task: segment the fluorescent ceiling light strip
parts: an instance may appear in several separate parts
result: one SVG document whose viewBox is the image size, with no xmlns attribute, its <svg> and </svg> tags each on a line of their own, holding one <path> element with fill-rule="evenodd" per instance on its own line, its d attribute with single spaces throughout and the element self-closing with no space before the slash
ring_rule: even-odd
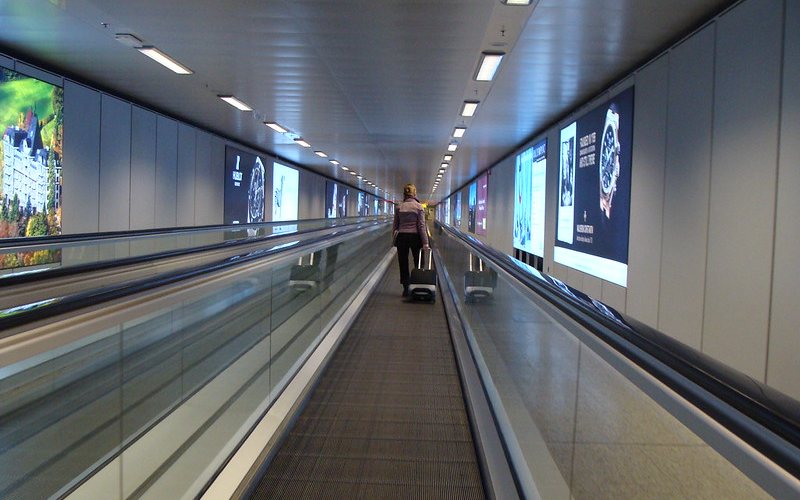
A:
<svg viewBox="0 0 800 500">
<path fill-rule="evenodd" d="M 314 151 L 314 154 L 320 157 L 325 158 L 327 157 L 327 154 L 322 151 Z"/>
<path fill-rule="evenodd" d="M 446 162 L 448 162 L 452 160 L 453 156 L 448 154 L 449 155 L 445 155 L 443 159 Z"/>
<path fill-rule="evenodd" d="M 446 163 L 442 163 L 440 166 L 440 168 L 442 171 L 446 169 L 449 165 Z"/>
<path fill-rule="evenodd" d="M 478 81 L 491 81 L 493 78 L 505 54 L 501 52 L 482 52 L 479 67 L 474 79 Z"/>
<path fill-rule="evenodd" d="M 503 4 L 507 5 L 516 6 L 526 6 L 530 5 L 531 1 L 532 0 L 500 0 Z"/>
<path fill-rule="evenodd" d="M 473 116 L 476 111 L 479 101 L 465 101 L 462 107 L 461 116 L 469 117 Z"/>
<path fill-rule="evenodd" d="M 220 95 L 219 98 L 226 102 L 232 106 L 242 111 L 254 111 L 251 107 L 242 101 L 233 96 Z"/>
<path fill-rule="evenodd" d="M 174 72 L 178 74 L 182 74 L 184 75 L 193 73 L 193 71 L 175 60 L 155 47 L 151 46 L 144 46 L 136 49 L 143 54 Z"/>
<path fill-rule="evenodd" d="M 349 168 L 345 166 L 341 166 L 342 170 L 344 170 L 346 172 L 350 170 Z"/>
<path fill-rule="evenodd" d="M 339 164 L 341 163 L 334 159 L 328 161 L 335 166 L 339 166 Z"/>
<path fill-rule="evenodd" d="M 460 138 L 464 136 L 466 129 L 465 127 L 456 127 L 453 133 L 453 137 L 458 138 Z"/>
<path fill-rule="evenodd" d="M 293 140 L 299 145 L 306 148 L 310 148 L 311 146 L 310 144 L 305 141 L 301 138 L 297 138 Z"/>
<path fill-rule="evenodd" d="M 289 131 L 288 130 L 277 123 L 275 122 L 264 122 L 264 124 L 275 131 L 279 133 L 286 133 Z"/>
<path fill-rule="evenodd" d="M 448 147 L 448 151 L 455 152 L 458 146 L 457 144 L 456 144 L 449 144 Z"/>
</svg>

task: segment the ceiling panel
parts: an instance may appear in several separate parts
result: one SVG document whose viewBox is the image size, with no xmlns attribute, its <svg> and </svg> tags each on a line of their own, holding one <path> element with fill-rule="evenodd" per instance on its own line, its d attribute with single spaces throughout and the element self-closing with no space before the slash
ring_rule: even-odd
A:
<svg viewBox="0 0 800 500">
<path fill-rule="evenodd" d="M 0 0 L 0 44 L 3 50 L 267 152 L 354 184 L 355 178 L 293 143 L 290 137 L 276 134 L 260 123 L 273 119 L 341 162 L 396 194 L 407 181 L 417 183 L 420 193 L 429 193 L 454 126 L 463 122 L 469 126 L 436 200 L 511 152 L 538 131 L 630 71 L 666 45 L 732 3 L 727 0 L 541 0 L 533 7 L 508 7 L 495 0 L 281 0 L 192 0 Z M 155 45 L 194 70 L 192 76 L 175 75 L 113 39 L 117 32 L 133 33 L 146 43 Z M 471 80 L 480 51 L 495 47 L 509 52 L 494 82 L 480 85 Z M 253 113 L 240 113 L 215 97 L 219 94 L 234 94 L 256 109 Z M 458 115 L 462 101 L 475 93 L 482 101 L 475 117 L 465 120 Z"/>
</svg>

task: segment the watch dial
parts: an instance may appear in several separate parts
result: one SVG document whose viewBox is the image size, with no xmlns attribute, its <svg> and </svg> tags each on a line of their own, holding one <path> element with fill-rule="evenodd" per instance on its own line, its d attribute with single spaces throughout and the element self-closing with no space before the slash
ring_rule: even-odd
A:
<svg viewBox="0 0 800 500">
<path fill-rule="evenodd" d="M 264 189 L 264 169 L 260 162 L 257 160 L 252 169 L 250 179 L 250 184 L 248 192 L 248 222 L 262 222 L 264 217 L 265 196 Z"/>
<path fill-rule="evenodd" d="M 615 135 L 612 125 L 608 124 L 605 129 L 602 140 L 600 158 L 600 178 L 602 191 L 607 194 L 612 190 L 613 184 L 613 179 L 617 157 L 617 151 L 615 145 Z"/>
</svg>

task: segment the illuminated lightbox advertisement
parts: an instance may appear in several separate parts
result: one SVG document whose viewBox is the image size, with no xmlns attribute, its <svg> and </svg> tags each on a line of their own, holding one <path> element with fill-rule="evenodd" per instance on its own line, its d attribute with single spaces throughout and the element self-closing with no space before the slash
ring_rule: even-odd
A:
<svg viewBox="0 0 800 500">
<path fill-rule="evenodd" d="M 454 219 L 454 225 L 459 228 L 461 228 L 462 214 L 462 192 L 458 191 L 455 196 Z"/>
<path fill-rule="evenodd" d="M 546 156 L 547 144 L 546 140 L 538 143 L 525 150 L 516 156 L 515 171 L 515 194 L 513 236 L 513 247 L 520 250 L 542 257 L 544 253 L 546 166 Z"/>
<path fill-rule="evenodd" d="M 469 187 L 468 198 L 468 231 L 474 233 L 476 228 L 476 222 L 477 190 L 477 181 L 472 183 Z"/>
<path fill-rule="evenodd" d="M 627 286 L 627 268 L 628 254 L 634 91 L 631 87 L 561 130 L 560 139 L 557 220 L 554 261 L 622 286 Z"/>
<path fill-rule="evenodd" d="M 299 201 L 299 171 L 274 161 L 273 166 L 273 188 L 272 221 L 295 221 L 299 219 L 298 213 Z M 297 230 L 297 224 L 292 224 L 288 225 L 279 225 L 273 226 L 273 233 L 279 233 L 292 232 Z"/>
<path fill-rule="evenodd" d="M 333 181 L 326 181 L 326 218 L 338 218 L 347 216 L 347 202 L 349 191 L 347 188 Z"/>
<path fill-rule="evenodd" d="M 380 201 L 377 197 L 373 197 L 373 215 L 380 215 Z"/>
<path fill-rule="evenodd" d="M 487 235 L 487 220 L 488 198 L 488 174 L 485 174 L 476 180 L 477 188 L 477 197 L 475 225 L 475 233 L 481 235 Z"/>
<path fill-rule="evenodd" d="M 224 224 L 257 223 L 265 221 L 266 205 L 266 180 L 265 161 L 262 157 L 227 146 L 226 151 L 226 165 L 224 208 Z"/>
<path fill-rule="evenodd" d="M 448 197 L 445 201 L 444 216 L 444 220 L 445 224 L 450 224 L 451 216 L 450 218 L 451 208 L 451 199 Z"/>
<path fill-rule="evenodd" d="M 34 237 L 61 234 L 62 218 L 63 88 L 5 68 L 0 68 L 0 130 L 3 134 L 0 144 L 0 238 Z M 0 253 L 0 269 L 4 269 L 57 263 L 61 261 L 61 250 L 43 250 L 32 252 L 18 252 Z"/>
</svg>

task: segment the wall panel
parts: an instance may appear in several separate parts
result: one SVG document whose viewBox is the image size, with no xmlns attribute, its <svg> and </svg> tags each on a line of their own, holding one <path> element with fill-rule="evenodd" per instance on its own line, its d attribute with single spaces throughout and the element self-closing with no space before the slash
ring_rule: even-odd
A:
<svg viewBox="0 0 800 500">
<path fill-rule="evenodd" d="M 717 31 L 708 253 L 706 277 L 703 350 L 712 356 L 741 370 L 759 380 L 765 380 L 767 337 L 771 286 L 770 267 L 773 250 L 773 233 L 775 209 L 782 26 L 782 3 L 766 0 L 749 0 L 719 19 Z"/>
<path fill-rule="evenodd" d="M 119 231 L 129 229 L 130 225 L 131 130 L 131 106 L 128 102 L 103 94 L 101 103 L 100 162 L 100 193 L 99 231 Z"/>
<path fill-rule="evenodd" d="M 298 216 L 302 219 L 312 219 L 325 217 L 325 178 L 305 170 L 300 170 L 299 177 L 299 209 Z"/>
<path fill-rule="evenodd" d="M 700 350 L 702 332 L 711 163 L 711 143 L 714 73 L 714 48 L 715 28 L 712 24 L 669 52 L 670 72 L 668 95 L 668 110 L 663 235 L 658 328 L 673 337 Z"/>
<path fill-rule="evenodd" d="M 211 135 L 197 129 L 196 137 L 195 191 L 194 197 L 195 201 L 195 214 L 194 225 L 211 225 L 216 218 L 213 212 L 217 204 L 213 197 L 211 166 Z"/>
<path fill-rule="evenodd" d="M 155 227 L 160 228 L 177 226 L 177 202 L 176 198 L 177 188 L 177 159 L 178 131 L 177 122 L 162 116 L 157 116 L 156 159 Z"/>
<path fill-rule="evenodd" d="M 628 258 L 628 289 L 626 309 L 629 314 L 645 323 L 656 325 L 658 320 L 660 263 L 662 238 L 661 233 L 663 210 L 663 190 L 667 113 L 667 84 L 669 77 L 668 57 L 662 56 L 636 75 L 634 95 L 634 142 L 632 152 L 630 220 Z"/>
<path fill-rule="evenodd" d="M 134 105 L 132 111 L 131 152 L 130 229 L 150 229 L 155 227 L 156 209 L 156 145 L 157 117 L 154 113 Z"/>
<path fill-rule="evenodd" d="M 487 223 L 487 242 L 494 248 L 508 255 L 513 255 L 514 186 L 515 168 L 515 154 L 491 168 L 488 178 Z"/>
<path fill-rule="evenodd" d="M 800 310 L 798 303 L 800 292 L 800 238 L 797 233 L 797 218 L 800 211 L 800 138 L 800 51 L 800 2 L 787 2 L 782 99 L 780 147 L 775 235 L 775 252 L 773 269 L 772 307 L 770 320 L 767 383 L 800 400 Z"/>
<path fill-rule="evenodd" d="M 63 181 L 63 204 L 62 213 L 64 234 L 88 233 L 97 232 L 99 225 L 98 219 L 99 215 L 100 133 L 101 93 L 67 80 L 64 89 L 64 144 Z"/>
<path fill-rule="evenodd" d="M 197 133 L 193 127 L 180 123 L 178 123 L 177 171 L 177 189 L 176 193 L 177 209 L 177 223 L 179 227 L 195 225 L 195 185 L 196 153 Z"/>
<path fill-rule="evenodd" d="M 211 135 L 211 141 L 209 179 L 209 219 L 211 224 L 222 224 L 224 211 L 224 187 L 225 165 L 225 141 L 218 137 Z"/>
</svg>

